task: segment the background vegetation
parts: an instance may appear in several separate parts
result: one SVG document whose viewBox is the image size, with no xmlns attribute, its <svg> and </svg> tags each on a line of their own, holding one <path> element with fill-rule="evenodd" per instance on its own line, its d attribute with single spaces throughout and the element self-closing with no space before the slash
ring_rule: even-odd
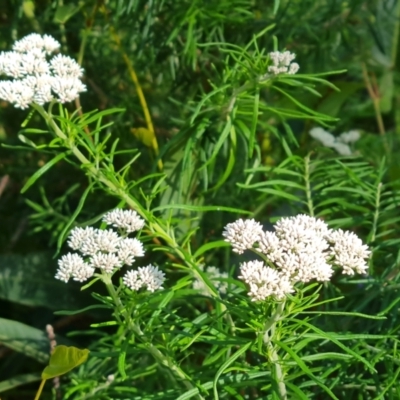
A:
<svg viewBox="0 0 400 400">
<path fill-rule="evenodd" d="M 3 0 L 0 5 L 0 49 L 9 50 L 15 40 L 33 32 L 50 34 L 62 43 L 62 51 L 77 59 L 84 67 L 87 90 L 78 103 L 67 106 L 71 112 L 81 107 L 81 113 L 112 108 L 125 110 L 103 116 L 102 125 L 110 124 L 100 134 L 112 136 L 108 147 L 118 138 L 118 150 L 126 150 L 113 160 L 117 172 L 134 156 L 139 156 L 123 173 L 131 194 L 144 206 L 149 203 L 159 219 L 173 227 L 174 240 L 183 248 L 196 250 L 206 244 L 221 240 L 223 225 L 249 213 L 267 227 L 279 217 L 301 212 L 322 217 L 332 226 L 353 230 L 375 250 L 368 277 L 337 280 L 321 289 L 320 300 L 342 296 L 346 298 L 324 305 L 323 311 L 356 312 L 387 317 L 381 320 L 322 315 L 313 323 L 327 332 L 347 332 L 346 346 L 369 361 L 369 367 L 355 359 L 310 359 L 310 369 L 341 399 L 400 399 L 397 382 L 400 371 L 400 358 L 398 353 L 400 261 L 399 239 L 400 115 L 399 66 L 400 2 L 393 0 L 281 0 L 269 1 L 231 0 L 209 1 L 202 0 L 50 1 Z M 140 348 L 130 352 L 129 383 L 107 383 L 107 376 L 116 372 L 115 362 L 108 362 L 114 329 L 108 327 L 92 331 L 89 325 L 107 320 L 108 310 L 93 310 L 72 315 L 54 315 L 54 311 L 80 309 L 94 302 L 87 290 L 81 293 L 79 285 L 55 282 L 56 254 L 63 254 L 65 234 L 72 224 L 85 225 L 97 221 L 104 212 L 117 206 L 120 200 L 88 177 L 83 168 L 67 159 L 56 164 L 21 194 L 21 187 L 60 150 L 44 136 L 23 134 L 20 124 L 28 118 L 30 127 L 44 128 L 39 115 L 19 110 L 4 102 L 0 104 L 0 217 L 3 225 L 0 234 L 0 394 L 2 400 L 33 399 L 49 346 L 45 331 L 46 324 L 52 324 L 61 342 L 92 348 L 93 357 L 61 385 L 71 399 L 178 398 Z M 188 285 L 190 276 L 177 255 L 152 231 L 143 236 L 151 250 L 143 262 L 164 265 L 171 283 L 186 282 L 156 321 L 153 328 L 168 336 L 166 327 L 180 326 L 170 338 L 169 350 L 189 370 L 196 385 L 212 380 L 225 353 L 207 359 L 214 339 L 224 332 L 216 303 L 195 293 Z M 266 72 L 266 54 L 274 49 L 293 51 L 302 73 L 309 77 L 262 85 L 257 79 Z M 333 150 L 324 148 L 307 134 L 312 127 L 322 125 L 336 135 L 356 128 L 362 134 L 351 157 L 339 157 Z M 271 398 L 267 380 L 255 377 L 251 384 L 222 383 L 221 398 Z M 239 259 L 223 246 L 211 246 L 200 253 L 203 264 L 215 265 L 235 278 Z M 291 381 L 313 399 L 324 399 L 327 393 L 306 374 L 292 374 Z M 303 359 L 323 351 L 336 351 L 331 343 L 315 343 L 310 335 L 296 350 Z M 242 362 L 243 372 L 254 373 L 260 356 L 251 352 Z M 208 340 L 191 343 L 183 341 L 187 338 L 209 332 Z M 244 303 L 232 301 L 232 313 L 242 316 Z M 157 296 L 143 305 L 146 314 L 158 304 Z M 222 206 L 244 212 L 209 211 L 214 206 Z M 54 398 L 56 391 L 49 386 L 41 398 Z M 166 207 L 172 204 L 186 205 L 177 210 Z M 244 312 L 256 316 L 255 308 Z M 123 392 L 130 385 L 138 390 Z M 195 319 L 210 312 L 205 320 Z"/>
</svg>

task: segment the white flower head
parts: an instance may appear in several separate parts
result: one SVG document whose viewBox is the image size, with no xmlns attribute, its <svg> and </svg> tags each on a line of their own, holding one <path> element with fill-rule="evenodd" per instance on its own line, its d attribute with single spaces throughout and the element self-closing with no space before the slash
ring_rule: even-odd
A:
<svg viewBox="0 0 400 400">
<path fill-rule="evenodd" d="M 142 242 L 135 238 L 125 238 L 121 239 L 118 245 L 118 251 L 117 255 L 122 265 L 128 265 L 128 266 L 132 265 L 136 257 L 140 257 L 144 256 L 144 250 Z"/>
<path fill-rule="evenodd" d="M 356 273 L 363 274 L 368 270 L 367 261 L 371 252 L 354 233 L 330 229 L 323 220 L 301 214 L 293 217 L 282 218 L 274 224 L 275 232 L 261 232 L 258 237 L 258 244 L 255 248 L 264 255 L 269 266 L 258 260 L 247 262 L 241 264 L 239 278 L 249 285 L 249 295 L 253 301 L 264 300 L 271 295 L 278 299 L 282 299 L 294 290 L 293 285 L 297 282 L 307 283 L 312 280 L 316 280 L 320 282 L 329 281 L 334 273 L 333 267 L 338 266 L 342 268 L 344 274 L 352 275 Z M 237 240 L 235 222 L 231 231 L 229 236 L 231 243 Z M 243 246 L 239 248 L 241 253 L 250 246 Z M 252 225 L 257 224 L 253 220 Z"/>
<path fill-rule="evenodd" d="M 81 254 L 68 253 L 59 260 L 59 269 L 55 278 L 68 282 L 71 277 L 75 280 L 83 281 L 91 277 L 97 268 L 104 273 L 111 274 L 124 265 L 132 265 L 136 257 L 140 257 L 144 256 L 143 242 L 135 238 L 129 238 L 121 236 L 112 229 L 104 230 L 88 227 L 83 228 L 77 227 L 72 229 L 68 238 L 68 246 Z M 151 292 L 161 287 L 164 274 L 155 267 L 151 266 L 139 269 L 137 277 L 132 271 L 127 275 L 130 288 L 134 286 L 137 279 L 137 285 L 145 287 Z M 127 230 L 132 228 L 135 216 L 136 225 L 145 223 L 142 220 L 138 221 L 136 215 L 128 213 L 128 217 L 133 217 L 127 221 Z"/>
<path fill-rule="evenodd" d="M 67 283 L 71 277 L 75 280 L 81 281 L 81 282 L 86 280 L 93 276 L 94 270 L 90 265 L 86 263 L 82 257 L 77 254 L 72 253 L 68 253 L 61 258 L 58 262 L 59 267 L 56 274 L 55 278 L 63 281 Z"/>
<path fill-rule="evenodd" d="M 72 77 L 53 77 L 51 84 L 51 90 L 56 94 L 57 98 L 60 103 L 64 103 L 69 102 L 75 100 L 78 96 L 80 92 L 86 91 L 86 86 L 78 78 Z"/>
<path fill-rule="evenodd" d="M 89 239 L 95 236 L 96 232 L 96 230 L 92 227 L 86 227 L 84 228 L 78 227 L 72 229 L 69 236 L 68 243 L 69 247 L 73 249 L 74 250 L 80 250 L 84 242 Z"/>
<path fill-rule="evenodd" d="M 309 132 L 310 136 L 314 138 L 316 140 L 320 142 L 326 147 L 331 147 L 334 145 L 335 141 L 335 137 L 329 132 L 320 127 L 313 127 Z"/>
<path fill-rule="evenodd" d="M 239 278 L 248 284 L 250 288 L 248 294 L 252 301 L 264 301 L 267 297 L 272 296 L 279 300 L 284 299 L 286 295 L 294 291 L 292 284 L 287 276 L 272 268 L 265 266 L 263 262 L 255 260 L 257 261 L 252 261 L 241 264 Z"/>
<path fill-rule="evenodd" d="M 137 291 L 142 288 L 146 288 L 148 291 L 153 292 L 163 288 L 162 286 L 165 280 L 165 274 L 156 267 L 152 265 L 149 265 L 145 267 L 139 267 L 138 270 L 129 271 L 124 275 L 123 280 L 124 284 L 133 290 Z"/>
<path fill-rule="evenodd" d="M 222 272 L 214 266 L 209 266 L 205 268 L 204 266 L 200 265 L 199 267 L 202 271 L 206 273 L 209 278 L 218 292 L 222 294 L 225 294 L 228 288 L 228 283 L 222 279 L 228 279 L 228 273 Z M 193 281 L 193 289 L 198 290 L 201 294 L 205 296 L 209 296 L 210 290 L 204 282 L 196 277 L 195 277 Z"/>
<path fill-rule="evenodd" d="M 80 80 L 83 74 L 83 70 L 72 58 L 62 55 L 56 55 L 52 59 L 46 60 L 53 52 L 59 49 L 60 45 L 55 39 L 48 35 L 31 34 L 14 43 L 13 51 L 0 53 L 0 73 L 15 80 L 0 81 L 0 98 L 11 103 L 16 107 L 23 109 L 34 103 L 42 105 L 55 99 L 62 103 L 68 102 L 77 98 L 81 92 L 86 91 L 86 87 Z"/>
<path fill-rule="evenodd" d="M 341 142 L 335 142 L 331 147 L 335 149 L 339 155 L 348 156 L 352 154 L 352 153 L 351 149 L 349 145 Z"/>
<path fill-rule="evenodd" d="M 269 55 L 273 65 L 268 67 L 268 71 L 274 75 L 285 74 L 293 74 L 297 73 L 300 67 L 297 63 L 291 63 L 295 58 L 295 54 L 291 53 L 287 51 L 282 52 L 277 51 L 273 52 L 270 52 Z"/>
<path fill-rule="evenodd" d="M 344 231 L 340 229 L 332 231 L 327 240 L 331 243 L 331 256 L 333 256 L 333 262 L 337 265 L 343 268 L 343 273 L 349 275 L 354 275 L 355 273 L 364 274 L 367 272 L 368 266 L 366 261 L 370 256 L 371 252 L 368 248 L 368 246 L 363 244 L 361 240 L 352 232 Z"/>
<path fill-rule="evenodd" d="M 61 78 L 61 77 L 70 78 L 80 78 L 83 74 L 83 70 L 77 62 L 68 56 L 59 54 L 52 58 L 49 64 L 51 70 L 55 76 Z"/>
<path fill-rule="evenodd" d="M 90 266 L 94 268 L 98 268 L 106 272 L 107 273 L 112 273 L 115 268 L 117 268 L 121 267 L 121 263 L 118 257 L 113 253 L 102 253 L 100 252 L 95 254 L 91 257 L 89 262 Z"/>
<path fill-rule="evenodd" d="M 240 219 L 232 223 L 227 224 L 223 233 L 221 234 L 225 237 L 225 241 L 230 243 L 232 245 L 233 251 L 239 254 L 243 254 L 244 250 L 252 248 L 255 242 L 258 241 L 262 232 L 262 226 L 257 222 L 253 219 L 244 220 Z"/>
<path fill-rule="evenodd" d="M 121 237 L 114 231 L 110 229 L 106 230 L 96 230 L 96 235 L 95 239 L 98 247 L 98 251 L 106 252 L 108 253 L 112 253 L 117 251 L 121 240 Z"/>
<path fill-rule="evenodd" d="M 344 143 L 353 143 L 359 140 L 361 136 L 359 131 L 357 130 L 350 130 L 349 132 L 345 132 L 341 134 L 337 139 Z"/>
<path fill-rule="evenodd" d="M 326 147 L 335 149 L 337 153 L 344 156 L 348 156 L 352 154 L 352 150 L 349 144 L 356 142 L 360 137 L 360 133 L 356 130 L 352 130 L 348 132 L 343 133 L 337 137 L 334 136 L 329 132 L 320 127 L 313 127 L 309 132 L 310 136 L 311 136 L 316 140 L 322 143 Z"/>
<path fill-rule="evenodd" d="M 34 33 L 26 36 L 20 40 L 16 41 L 13 46 L 13 50 L 17 52 L 22 53 L 28 52 L 34 49 L 38 49 L 44 51 L 48 54 L 52 53 L 60 48 L 60 43 L 50 36 L 46 35 L 42 36 L 38 34 Z"/>
<path fill-rule="evenodd" d="M 143 228 L 145 221 L 139 216 L 137 212 L 133 210 L 128 210 L 116 209 L 110 212 L 109 212 L 104 215 L 103 220 L 105 222 L 109 225 L 122 229 L 126 232 L 129 233 L 137 231 Z"/>
</svg>

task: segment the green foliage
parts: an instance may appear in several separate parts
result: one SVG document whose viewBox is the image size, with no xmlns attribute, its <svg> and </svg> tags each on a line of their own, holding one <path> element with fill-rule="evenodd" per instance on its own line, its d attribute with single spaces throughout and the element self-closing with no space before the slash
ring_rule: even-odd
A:
<svg viewBox="0 0 400 400">
<path fill-rule="evenodd" d="M 42 379 L 47 380 L 64 374 L 70 371 L 74 368 L 80 365 L 86 361 L 89 354 L 89 350 L 85 349 L 82 350 L 72 346 L 68 347 L 67 346 L 59 345 L 54 348 L 50 357 L 49 364 L 44 370 L 42 374 Z"/>
<path fill-rule="evenodd" d="M 43 327 L 48 323 L 55 325 L 57 341 L 91 350 L 88 360 L 63 369 L 60 390 L 46 385 L 42 399 L 298 399 L 400 399 L 399 311 L 400 221 L 400 168 L 396 155 L 400 148 L 399 72 L 400 1 L 364 1 L 280 0 L 271 1 L 223 0 L 215 2 L 182 0 L 97 2 L 6 1 L 1 2 L 1 49 L 10 50 L 14 40 L 32 32 L 49 33 L 62 43 L 61 52 L 76 58 L 85 70 L 87 90 L 76 104 L 32 106 L 30 112 L 16 110 L 4 102 L 0 104 L 1 175 L 0 186 L 0 211 L 2 220 L 0 268 L 0 343 L 6 351 L 0 353 L 0 389 L 2 400 L 34 399 L 40 374 L 50 355 L 50 344 Z M 251 302 L 245 284 L 238 279 L 238 265 L 247 258 L 233 254 L 221 237 L 224 226 L 238 218 L 256 218 L 267 228 L 280 217 L 303 213 L 324 219 L 331 227 L 353 231 L 373 250 L 367 277 L 335 275 L 330 283 L 298 285 L 285 302 Z M 145 243 L 146 257 L 134 265 L 156 264 L 168 275 L 163 289 L 152 293 L 131 291 L 122 284 L 121 273 L 99 275 L 84 286 L 75 282 L 66 284 L 54 279 L 56 264 L 47 251 L 58 257 L 67 251 L 67 238 L 72 228 L 99 224 L 104 213 L 117 207 L 135 209 L 147 224 L 138 237 Z M 353 129 L 362 131 L 351 156 L 341 156 L 312 139 L 308 131 L 318 125 L 336 134 Z M 301 70 L 295 75 L 269 75 L 270 51 L 294 51 Z M 226 293 L 221 293 L 204 267 L 214 265 L 228 274 Z M 194 289 L 193 281 L 200 281 L 205 291 Z"/>
</svg>

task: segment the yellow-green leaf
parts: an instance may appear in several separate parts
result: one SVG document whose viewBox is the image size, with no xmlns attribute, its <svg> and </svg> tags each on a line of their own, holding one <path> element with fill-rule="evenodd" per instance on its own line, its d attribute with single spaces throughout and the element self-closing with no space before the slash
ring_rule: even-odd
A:
<svg viewBox="0 0 400 400">
<path fill-rule="evenodd" d="M 137 139 L 141 141 L 145 146 L 149 147 L 153 147 L 154 134 L 146 128 L 142 127 L 138 127 L 140 128 L 131 128 L 131 131 Z"/>
<path fill-rule="evenodd" d="M 49 364 L 44 370 L 42 374 L 42 379 L 50 379 L 64 374 L 86 361 L 89 353 L 89 349 L 82 349 L 82 350 L 72 346 L 70 347 L 62 345 L 58 345 L 54 350 L 50 358 Z"/>
</svg>

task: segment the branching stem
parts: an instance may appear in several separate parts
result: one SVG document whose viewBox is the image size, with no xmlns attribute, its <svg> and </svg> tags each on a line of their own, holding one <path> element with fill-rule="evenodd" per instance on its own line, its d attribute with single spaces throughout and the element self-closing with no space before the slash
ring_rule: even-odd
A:
<svg viewBox="0 0 400 400">
<path fill-rule="evenodd" d="M 306 161 L 304 162 L 305 168 L 305 172 L 304 177 L 306 188 L 307 205 L 308 207 L 310 216 L 314 217 L 314 209 L 311 190 L 310 175 L 310 155 L 307 155 L 304 160 Z"/>
<path fill-rule="evenodd" d="M 274 371 L 275 378 L 278 390 L 279 400 L 287 400 L 287 392 L 286 387 L 284 381 L 283 372 L 280 363 L 279 357 L 275 346 L 271 342 L 274 335 L 276 324 L 282 317 L 285 305 L 285 301 L 278 303 L 277 307 L 275 311 L 272 315 L 266 322 L 264 328 L 263 336 L 263 340 L 267 347 L 269 351 L 270 357 Z"/>
</svg>

